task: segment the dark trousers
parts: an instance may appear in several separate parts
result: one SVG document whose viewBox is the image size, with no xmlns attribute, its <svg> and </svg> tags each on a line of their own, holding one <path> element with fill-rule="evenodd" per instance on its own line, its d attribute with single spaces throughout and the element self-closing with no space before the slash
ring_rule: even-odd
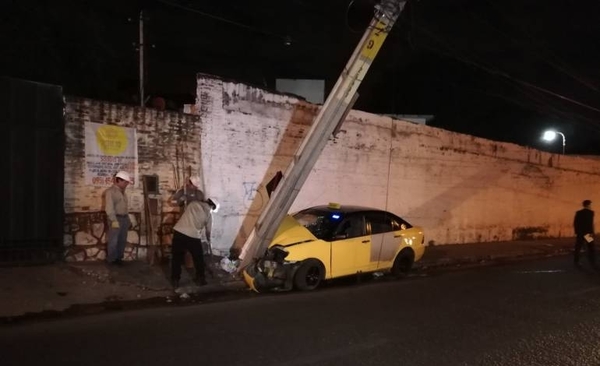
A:
<svg viewBox="0 0 600 366">
<path fill-rule="evenodd" d="M 204 274 L 205 268 L 203 254 L 202 243 L 200 239 L 193 238 L 174 230 L 172 245 L 171 280 L 180 280 L 181 274 L 181 267 L 183 264 L 186 251 L 190 252 L 192 256 L 196 273 L 196 279 L 202 279 L 206 276 Z"/>
<path fill-rule="evenodd" d="M 574 253 L 574 260 L 575 264 L 579 264 L 579 258 L 580 252 L 584 243 L 587 244 L 588 259 L 592 267 L 596 267 L 595 256 L 595 246 L 593 241 L 589 243 L 585 240 L 583 235 L 577 235 L 575 244 Z"/>
</svg>

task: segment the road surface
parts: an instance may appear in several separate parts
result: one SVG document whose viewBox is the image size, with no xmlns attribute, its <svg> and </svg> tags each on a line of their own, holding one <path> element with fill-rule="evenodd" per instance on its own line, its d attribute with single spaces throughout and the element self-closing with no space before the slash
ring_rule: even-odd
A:
<svg viewBox="0 0 600 366">
<path fill-rule="evenodd" d="M 10 326 L 0 328 L 1 365 L 99 365 L 106 366 L 129 365 L 259 365 L 263 366 L 334 365 L 591 365 L 600 365 L 600 274 L 573 268 L 568 256 L 546 260 L 420 276 L 401 281 L 370 281 L 358 285 L 336 284 L 312 293 L 291 293 L 257 296 L 240 300 L 187 306 L 116 312 L 91 316 Z"/>
</svg>

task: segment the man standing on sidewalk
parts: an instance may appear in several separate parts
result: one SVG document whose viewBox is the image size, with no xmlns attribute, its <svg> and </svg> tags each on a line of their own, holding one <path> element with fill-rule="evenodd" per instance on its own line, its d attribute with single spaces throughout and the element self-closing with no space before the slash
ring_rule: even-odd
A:
<svg viewBox="0 0 600 366">
<path fill-rule="evenodd" d="M 192 256 L 196 273 L 195 283 L 200 286 L 206 285 L 205 272 L 204 256 L 201 238 L 203 230 L 210 248 L 211 242 L 212 212 L 217 209 L 217 205 L 210 199 L 206 201 L 191 200 L 187 203 L 187 207 L 179 220 L 174 227 L 172 245 L 171 278 L 172 284 L 175 289 L 179 287 L 179 283 L 181 275 L 181 267 L 183 263 L 185 252 L 189 251 Z"/>
<path fill-rule="evenodd" d="M 591 200 L 584 200 L 582 204 L 584 208 L 576 212 L 574 220 L 574 227 L 576 238 L 574 253 L 574 264 L 579 267 L 579 254 L 584 243 L 588 244 L 587 245 L 588 258 L 592 268 L 597 270 L 597 266 L 595 260 L 594 233 L 594 212 L 591 208 Z"/>
<path fill-rule="evenodd" d="M 105 210 L 108 218 L 109 228 L 107 238 L 107 254 L 106 259 L 109 264 L 121 265 L 127 240 L 127 236 L 130 223 L 128 212 L 128 201 L 125 192 L 126 187 L 132 182 L 129 173 L 120 170 L 115 176 L 113 185 L 104 192 Z"/>
</svg>

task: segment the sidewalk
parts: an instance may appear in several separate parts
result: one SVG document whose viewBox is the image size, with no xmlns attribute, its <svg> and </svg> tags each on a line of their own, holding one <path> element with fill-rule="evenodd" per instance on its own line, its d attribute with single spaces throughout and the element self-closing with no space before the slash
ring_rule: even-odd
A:
<svg viewBox="0 0 600 366">
<path fill-rule="evenodd" d="M 568 254 L 572 252 L 575 238 L 561 238 L 559 239 L 546 239 L 522 241 L 514 241 L 483 243 L 450 245 L 428 246 L 423 257 L 418 266 L 424 269 L 445 267 L 468 266 L 494 264 L 510 261 L 523 260 L 555 256 Z"/>
<path fill-rule="evenodd" d="M 215 273 L 214 277 L 207 276 L 208 285 L 201 287 L 194 286 L 189 275 L 183 274 L 181 283 L 182 287 L 176 293 L 171 289 L 168 273 L 168 266 L 151 266 L 143 262 L 128 262 L 123 267 L 109 266 L 103 263 L 59 263 L 42 266 L 0 268 L 0 288 L 3 294 L 0 304 L 0 324 L 13 323 L 22 318 L 52 316 L 70 312 L 79 314 L 97 312 L 107 308 L 126 308 L 128 303 L 130 307 L 158 306 L 189 299 L 192 293 L 198 302 L 217 296 L 237 296 L 245 294 L 248 290 L 244 284 L 214 265 Z M 532 241 L 520 241 L 434 246 L 427 247 L 424 257 L 416 266 L 416 270 L 430 270 L 444 268 L 462 268 L 468 266 L 488 265 L 511 261 L 563 255 L 571 252 L 574 239 L 548 239 Z"/>
</svg>

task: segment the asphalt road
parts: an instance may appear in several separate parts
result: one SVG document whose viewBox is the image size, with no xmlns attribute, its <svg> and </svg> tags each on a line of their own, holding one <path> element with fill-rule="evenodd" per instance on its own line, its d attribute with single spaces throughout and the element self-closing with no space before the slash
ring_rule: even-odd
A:
<svg viewBox="0 0 600 366">
<path fill-rule="evenodd" d="M 540 261 L 444 273 L 398 281 L 372 281 L 356 285 L 337 284 L 312 293 L 291 293 L 260 296 L 234 301 L 113 313 L 5 327 L 0 329 L 0 364 L 5 365 L 162 365 L 295 365 L 600 365 L 600 274 L 572 268 L 568 257 Z"/>
</svg>

